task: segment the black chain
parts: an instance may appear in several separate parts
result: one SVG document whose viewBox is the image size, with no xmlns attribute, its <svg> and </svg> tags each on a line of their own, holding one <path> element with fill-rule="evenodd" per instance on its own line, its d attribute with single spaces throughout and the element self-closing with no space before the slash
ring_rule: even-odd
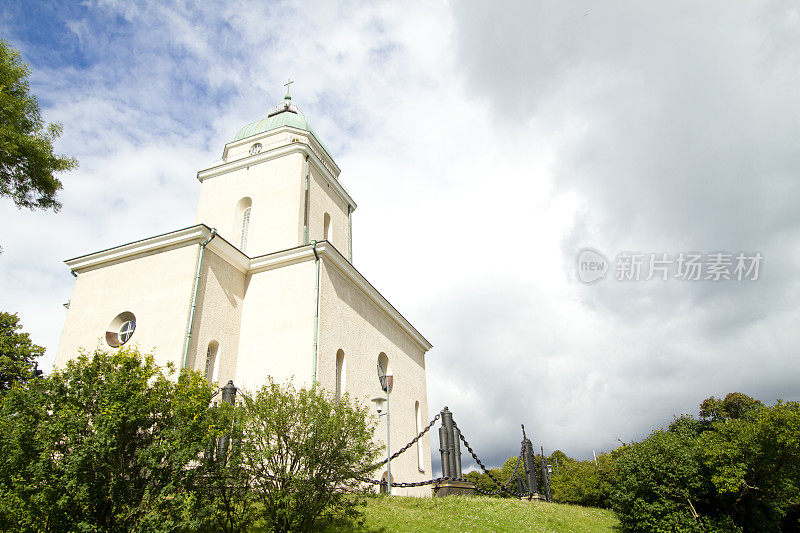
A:
<svg viewBox="0 0 800 533">
<path fill-rule="evenodd" d="M 495 496 L 500 494 L 501 490 L 491 491 L 485 491 L 481 489 L 476 485 L 474 488 L 475 492 L 476 492 L 483 495 L 490 496 Z"/>
<path fill-rule="evenodd" d="M 518 497 L 523 495 L 508 489 L 517 478 L 517 474 L 522 460 L 523 451 L 521 451 L 513 472 L 507 483 L 503 484 L 487 469 L 478 457 L 459 429 L 459 438 L 464 444 L 471 455 L 478 465 L 499 488 L 497 491 L 486 491 L 475 486 L 474 490 L 482 495 L 495 496 L 504 492 L 513 497 L 514 496 Z M 440 477 L 420 482 L 391 482 L 392 487 L 406 488 L 423 486 L 450 480 L 457 481 L 464 481 L 461 479 L 446 477 Z M 394 459 L 403 453 L 417 442 L 435 423 L 442 416 L 440 411 L 417 436 L 397 452 L 389 458 Z M 383 485 L 385 482 L 364 477 L 356 477 L 360 481 L 375 485 Z M 387 458 L 370 466 L 366 471 L 372 471 L 387 463 Z M 454 420 L 453 427 L 458 428 Z"/>
<path fill-rule="evenodd" d="M 515 467 L 508 482 L 506 483 L 506 487 L 510 486 L 512 482 L 513 481 L 514 481 L 517 475 L 518 470 L 521 463 L 522 455 L 522 451 L 519 456 Z"/>
<path fill-rule="evenodd" d="M 415 487 L 423 486 L 441 482 L 450 478 L 440 477 L 420 482 L 392 482 L 391 485 L 393 487 L 398 487 L 402 488 Z M 375 485 L 383 485 L 385 482 L 380 481 L 367 478 L 358 478 L 361 482 L 369 483 Z"/>
<path fill-rule="evenodd" d="M 430 429 L 441 416 L 441 413 L 438 413 L 430 422 L 427 427 L 423 429 L 420 433 L 407 444 L 398 451 L 391 455 L 390 459 L 393 460 L 403 453 L 416 443 L 422 436 L 430 430 Z M 364 471 L 370 471 L 374 470 L 387 463 L 387 458 L 381 461 L 372 465 Z"/>
<path fill-rule="evenodd" d="M 500 488 L 496 493 L 488 495 L 500 494 L 501 492 L 505 492 L 511 496 L 518 496 L 518 494 L 507 489 L 507 485 L 509 485 L 511 480 L 507 484 L 503 484 L 485 467 L 459 429 L 459 438 L 464 444 L 471 455 L 483 472 L 487 474 L 490 479 Z M 455 421 L 453 421 L 453 427 L 458 428 Z M 483 494 L 487 494 L 487 491 L 478 491 Z"/>
</svg>

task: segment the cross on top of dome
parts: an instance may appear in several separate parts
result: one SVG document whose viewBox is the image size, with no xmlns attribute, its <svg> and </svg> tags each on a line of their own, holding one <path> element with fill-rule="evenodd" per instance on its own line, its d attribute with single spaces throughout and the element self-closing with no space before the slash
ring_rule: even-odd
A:
<svg viewBox="0 0 800 533">
<path fill-rule="evenodd" d="M 268 112 L 268 117 L 287 111 L 295 113 L 300 113 L 297 107 L 291 100 L 290 91 L 289 93 L 290 85 L 295 82 L 289 78 L 287 82 L 283 85 L 287 87 L 287 92 L 283 100 L 279 102 L 272 108 Z"/>
</svg>

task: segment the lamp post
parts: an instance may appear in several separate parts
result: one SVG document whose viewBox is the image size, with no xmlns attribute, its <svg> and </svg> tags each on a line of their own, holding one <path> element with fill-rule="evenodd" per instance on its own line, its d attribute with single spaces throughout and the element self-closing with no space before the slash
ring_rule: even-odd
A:
<svg viewBox="0 0 800 533">
<path fill-rule="evenodd" d="M 386 393 L 386 397 L 379 396 L 372 399 L 375 404 L 379 419 L 382 416 L 386 416 L 387 432 L 387 441 L 386 445 L 387 449 L 387 494 L 391 495 L 391 468 L 390 464 L 391 460 L 390 443 L 390 428 L 389 405 L 389 392 L 387 386 Z M 383 414 L 384 408 L 386 412 Z"/>
</svg>

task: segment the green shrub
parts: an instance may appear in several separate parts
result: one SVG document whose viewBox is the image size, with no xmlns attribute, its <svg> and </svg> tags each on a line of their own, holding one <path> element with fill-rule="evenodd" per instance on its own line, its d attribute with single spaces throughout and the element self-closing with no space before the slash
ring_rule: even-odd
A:
<svg viewBox="0 0 800 533">
<path fill-rule="evenodd" d="M 0 528 L 22 531 L 104 531 L 171 530 L 181 525 L 181 501 L 195 471 L 187 467 L 198 458 L 209 435 L 208 407 L 212 390 L 196 372 L 182 372 L 176 381 L 169 380 L 150 355 L 143 356 L 131 348 L 112 352 L 98 350 L 90 355 L 84 353 L 47 377 L 12 387 L 2 400 L 0 427 Z"/>
<path fill-rule="evenodd" d="M 643 441 L 618 450 L 616 485 L 613 507 L 618 514 L 623 531 L 752 531 L 765 532 L 798 531 L 800 508 L 800 404 L 792 402 L 767 407 L 744 395 L 735 392 L 722 401 L 709 398 L 701 406 L 702 421 L 685 416 L 678 418 L 666 429 L 656 431 Z"/>
<path fill-rule="evenodd" d="M 379 455 L 380 449 L 373 441 L 373 427 L 365 407 L 359 407 L 346 396 L 337 400 L 319 389 L 295 388 L 291 384 L 279 385 L 271 380 L 252 396 L 246 394 L 235 418 L 241 442 L 231 442 L 236 464 L 243 466 L 237 471 L 252 479 L 252 492 L 258 500 L 256 514 L 262 525 L 275 531 L 304 531 L 319 530 L 324 524 L 355 525 L 363 520 L 363 499 L 356 496 L 365 492 L 357 478 L 366 472 Z"/>
</svg>

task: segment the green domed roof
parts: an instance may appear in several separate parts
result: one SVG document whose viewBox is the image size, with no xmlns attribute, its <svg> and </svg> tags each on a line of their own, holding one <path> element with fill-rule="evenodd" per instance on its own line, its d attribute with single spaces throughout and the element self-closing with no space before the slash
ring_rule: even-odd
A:
<svg viewBox="0 0 800 533">
<path fill-rule="evenodd" d="M 309 132 L 316 140 L 331 159 L 333 158 L 330 152 L 318 137 L 296 105 L 291 101 L 291 97 L 287 94 L 285 98 L 280 102 L 271 110 L 266 118 L 250 123 L 239 129 L 232 142 L 234 142 L 259 134 L 280 128 L 286 126 L 295 128 Z"/>
<path fill-rule="evenodd" d="M 286 109 L 265 118 L 248 124 L 241 128 L 236 134 L 233 140 L 236 141 L 261 133 L 276 129 L 284 126 L 288 126 L 314 133 L 303 115 L 298 111 Z"/>
</svg>

